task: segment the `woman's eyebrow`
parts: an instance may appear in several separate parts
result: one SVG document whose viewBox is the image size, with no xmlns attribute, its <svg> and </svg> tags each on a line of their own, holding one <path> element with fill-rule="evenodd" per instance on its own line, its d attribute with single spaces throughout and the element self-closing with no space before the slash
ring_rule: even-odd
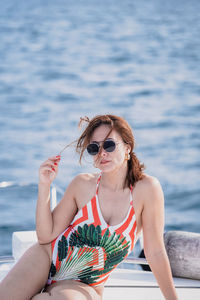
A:
<svg viewBox="0 0 200 300">
<path fill-rule="evenodd" d="M 92 140 L 91 143 L 95 143 L 99 144 L 100 143 L 104 141 L 100 141 Z"/>
<path fill-rule="evenodd" d="M 98 141 L 92 140 L 91 143 L 101 143 L 107 140 L 114 140 L 111 138 L 107 138 L 106 140 Z"/>
</svg>

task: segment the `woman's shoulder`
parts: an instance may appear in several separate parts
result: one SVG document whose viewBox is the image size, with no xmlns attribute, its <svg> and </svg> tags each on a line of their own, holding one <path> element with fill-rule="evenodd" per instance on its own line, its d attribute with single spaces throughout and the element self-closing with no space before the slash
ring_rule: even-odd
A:
<svg viewBox="0 0 200 300">
<path fill-rule="evenodd" d="M 144 177 L 135 184 L 139 186 L 137 187 L 148 189 L 157 188 L 155 187 L 160 186 L 160 183 L 157 177 L 150 175 L 146 173 L 144 173 L 143 176 Z"/>
<path fill-rule="evenodd" d="M 71 183 L 73 186 L 74 196 L 76 200 L 77 205 L 79 209 L 85 205 L 94 195 L 95 193 L 96 185 L 99 174 L 87 173 L 81 173 L 77 175 L 76 175 L 72 181 Z"/>
<path fill-rule="evenodd" d="M 99 174 L 97 173 L 79 173 L 72 179 L 71 184 L 73 187 L 74 188 L 79 191 L 87 190 L 91 188 L 91 189 L 96 186 L 97 181 Z"/>
<path fill-rule="evenodd" d="M 82 184 L 93 182 L 98 180 L 97 179 L 99 175 L 98 173 L 80 173 L 76 175 L 73 179 L 74 182 Z"/>
<path fill-rule="evenodd" d="M 135 190 L 138 195 L 140 195 L 141 198 L 146 199 L 153 199 L 157 198 L 156 195 L 160 195 L 164 192 L 162 192 L 162 188 L 160 182 L 157 177 L 149 175 L 145 173 L 142 179 L 138 181 L 135 185 Z"/>
</svg>

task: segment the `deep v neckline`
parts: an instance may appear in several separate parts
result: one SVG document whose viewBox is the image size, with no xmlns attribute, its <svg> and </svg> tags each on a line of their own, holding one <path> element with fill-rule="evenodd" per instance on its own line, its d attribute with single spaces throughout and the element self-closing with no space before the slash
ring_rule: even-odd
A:
<svg viewBox="0 0 200 300">
<path fill-rule="evenodd" d="M 132 191 L 132 187 L 130 187 L 130 192 L 129 207 L 128 211 L 124 219 L 119 223 L 115 225 L 110 225 L 105 219 L 102 212 L 100 205 L 98 193 L 99 191 L 99 186 L 102 174 L 101 172 L 100 174 L 97 181 L 96 194 L 96 201 L 99 213 L 103 221 L 107 228 L 116 228 L 120 227 L 125 223 L 128 218 L 130 214 L 132 208 L 134 211 L 133 202 Z M 135 210 L 134 213 L 135 215 Z"/>
</svg>

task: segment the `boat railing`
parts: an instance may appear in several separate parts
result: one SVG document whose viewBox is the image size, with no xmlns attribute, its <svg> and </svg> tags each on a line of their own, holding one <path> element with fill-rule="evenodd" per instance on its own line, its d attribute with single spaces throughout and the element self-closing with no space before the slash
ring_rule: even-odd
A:
<svg viewBox="0 0 200 300">
<path fill-rule="evenodd" d="M 132 264 L 149 265 L 146 259 L 145 258 L 131 257 L 132 258 L 127 258 L 122 262 L 125 263 Z M 0 264 L 5 263 L 13 263 L 15 262 L 15 258 L 12 256 L 0 256 Z"/>
</svg>

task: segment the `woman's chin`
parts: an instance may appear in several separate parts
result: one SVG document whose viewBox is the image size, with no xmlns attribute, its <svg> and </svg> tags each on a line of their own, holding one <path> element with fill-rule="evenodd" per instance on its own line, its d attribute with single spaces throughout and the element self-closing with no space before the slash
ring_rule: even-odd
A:
<svg viewBox="0 0 200 300">
<path fill-rule="evenodd" d="M 97 168 L 101 170 L 101 172 L 106 172 L 104 173 L 113 172 L 119 171 L 124 165 L 124 162 L 123 162 L 120 164 L 116 164 L 112 162 L 107 162 L 109 163 L 99 163 L 97 167 Z"/>
<path fill-rule="evenodd" d="M 116 168 L 117 167 L 112 165 L 114 164 L 108 164 L 110 163 L 106 164 L 101 164 L 97 167 L 103 172 L 111 172 L 115 170 Z"/>
</svg>

